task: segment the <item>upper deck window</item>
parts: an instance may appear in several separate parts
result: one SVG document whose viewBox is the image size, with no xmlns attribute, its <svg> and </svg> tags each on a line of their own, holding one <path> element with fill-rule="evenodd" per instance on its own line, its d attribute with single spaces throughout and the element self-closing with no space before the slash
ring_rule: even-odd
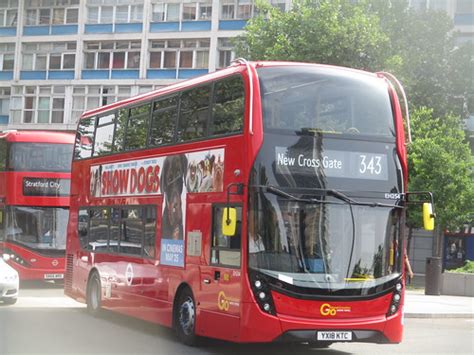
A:
<svg viewBox="0 0 474 355">
<path fill-rule="evenodd" d="M 71 168 L 71 160 L 73 144 L 33 143 L 13 143 L 10 145 L 9 160 L 9 170 L 18 171 L 35 171 L 66 172 L 70 172 Z"/>
<path fill-rule="evenodd" d="M 0 139 L 0 171 L 4 171 L 6 166 L 7 148 L 7 144 L 5 140 L 6 139 Z"/>
<path fill-rule="evenodd" d="M 268 67 L 258 69 L 263 102 L 264 125 L 266 130 L 290 131 L 299 134 L 313 134 L 318 132 L 323 133 L 394 137 L 394 125 L 390 99 L 387 88 L 381 81 L 368 75 L 328 68 L 319 68 L 304 66 L 292 67 Z"/>
<path fill-rule="evenodd" d="M 184 92 L 181 96 L 180 114 L 179 119 L 177 136 L 178 142 L 187 141 L 201 138 L 207 135 L 207 124 L 209 117 L 210 96 L 211 86 L 203 86 L 205 87 L 200 87 Z"/>
<path fill-rule="evenodd" d="M 94 145 L 94 156 L 106 154 L 112 152 L 112 140 L 114 132 L 115 114 L 110 114 L 105 116 L 99 117 L 97 126 L 96 131 Z"/>
<path fill-rule="evenodd" d="M 74 159 L 88 158 L 91 157 L 94 138 L 94 131 L 95 127 L 96 117 L 91 117 L 80 120 L 76 135 L 75 145 L 74 152 Z"/>
<path fill-rule="evenodd" d="M 74 159 L 81 159 L 165 145 L 184 143 L 193 141 L 238 134 L 243 132 L 245 105 L 245 96 L 244 81 L 240 75 L 233 75 L 208 84 L 202 85 L 164 96 L 160 96 L 139 104 L 125 105 L 118 109 L 107 111 L 95 117 L 88 117 L 80 120 L 76 137 L 76 143 L 74 151 Z"/>
</svg>

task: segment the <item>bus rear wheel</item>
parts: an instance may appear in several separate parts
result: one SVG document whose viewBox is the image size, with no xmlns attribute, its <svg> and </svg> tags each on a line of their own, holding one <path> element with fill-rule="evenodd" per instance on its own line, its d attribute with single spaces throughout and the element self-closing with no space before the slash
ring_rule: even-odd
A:
<svg viewBox="0 0 474 355">
<path fill-rule="evenodd" d="M 99 275 L 96 271 L 90 277 L 88 282 L 87 291 L 87 309 L 90 314 L 96 316 L 100 313 L 101 309 L 101 283 Z"/>
<path fill-rule="evenodd" d="M 195 333 L 196 313 L 196 309 L 194 299 L 191 291 L 187 287 L 179 294 L 176 305 L 174 315 L 174 322 L 176 333 L 180 341 L 186 345 L 191 346 L 196 344 L 197 337 Z"/>
</svg>

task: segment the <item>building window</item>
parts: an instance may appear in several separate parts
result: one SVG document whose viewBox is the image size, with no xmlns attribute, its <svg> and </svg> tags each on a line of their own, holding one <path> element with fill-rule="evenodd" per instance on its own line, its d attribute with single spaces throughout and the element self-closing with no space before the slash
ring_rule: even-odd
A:
<svg viewBox="0 0 474 355">
<path fill-rule="evenodd" d="M 183 15 L 182 17 L 183 21 L 202 20 L 211 20 L 212 14 L 212 6 L 210 0 L 205 2 L 198 2 L 184 3 L 183 6 L 183 12 L 182 10 Z"/>
<path fill-rule="evenodd" d="M 87 0 L 87 24 L 100 24 L 123 23 L 139 23 L 143 21 L 143 0 L 134 1 L 133 4 L 127 4 L 128 1 L 118 0 Z"/>
<path fill-rule="evenodd" d="M 18 11 L 18 0 L 2 0 L 0 3 L 0 27 L 16 27 L 17 23 Z"/>
<path fill-rule="evenodd" d="M 0 88 L 0 116 L 9 116 L 10 104 L 10 99 L 11 89 L 9 88 L 4 87 Z"/>
<path fill-rule="evenodd" d="M 410 6 L 416 9 L 421 10 L 425 10 L 427 7 L 427 0 L 410 0 Z"/>
<path fill-rule="evenodd" d="M 179 3 L 168 3 L 159 2 L 152 4 L 152 22 L 170 22 L 175 21 L 173 22 L 179 21 L 180 5 Z"/>
<path fill-rule="evenodd" d="M 46 43 L 27 43 L 23 44 L 22 53 L 23 57 L 22 64 L 22 70 L 28 71 L 29 70 L 43 70 L 41 71 L 50 70 L 74 70 L 75 66 L 76 42 L 62 42 L 50 43 L 44 42 Z"/>
<path fill-rule="evenodd" d="M 4 44 L 0 44 L 0 70 L 3 71 L 12 71 L 14 68 L 14 60 L 15 44 L 13 43 L 2 43 Z"/>
<path fill-rule="evenodd" d="M 27 0 L 25 7 L 25 25 L 51 25 L 74 24 L 78 24 L 79 0 Z"/>
<path fill-rule="evenodd" d="M 473 14 L 474 12 L 474 5 L 472 1 L 473 0 L 457 0 L 456 5 L 456 9 L 455 13 L 458 14 Z"/>
<path fill-rule="evenodd" d="M 281 11 L 284 12 L 286 9 L 286 0 L 271 0 L 270 2 L 273 7 L 277 8 Z"/>
<path fill-rule="evenodd" d="M 218 67 L 219 69 L 224 68 L 230 65 L 231 61 L 235 59 L 234 46 L 233 46 L 230 38 L 219 38 L 218 41 Z"/>
<path fill-rule="evenodd" d="M 210 41 L 209 39 L 190 39 L 188 40 L 155 40 L 151 41 L 150 50 L 150 60 L 149 67 L 152 69 L 174 69 L 178 68 L 201 69 L 208 68 Z"/>
<path fill-rule="evenodd" d="M 254 8 L 254 0 L 221 0 L 221 10 L 220 19 L 225 20 L 244 19 L 248 19 L 253 16 Z"/>
<path fill-rule="evenodd" d="M 49 124 L 64 123 L 65 86 L 25 86 L 23 87 L 15 87 L 14 95 L 19 95 L 19 97 L 13 97 L 14 102 L 17 101 L 13 105 L 16 112 L 19 112 L 22 118 L 21 122 L 27 124 Z M 18 103 L 22 103 L 20 107 L 18 107 Z M 18 113 L 14 114 L 15 117 Z"/>
<path fill-rule="evenodd" d="M 84 65 L 85 69 L 135 69 L 139 68 L 140 60 L 140 55 L 141 41 L 118 41 L 114 42 L 86 42 L 84 52 Z"/>
<path fill-rule="evenodd" d="M 436 10 L 447 11 L 447 0 L 430 0 L 429 3 L 429 8 L 433 10 Z"/>
<path fill-rule="evenodd" d="M 121 100 L 132 96 L 132 87 L 128 86 L 102 85 L 96 85 L 92 86 L 77 86 L 73 88 L 72 122 L 76 122 L 84 111 L 95 108 Z"/>
</svg>

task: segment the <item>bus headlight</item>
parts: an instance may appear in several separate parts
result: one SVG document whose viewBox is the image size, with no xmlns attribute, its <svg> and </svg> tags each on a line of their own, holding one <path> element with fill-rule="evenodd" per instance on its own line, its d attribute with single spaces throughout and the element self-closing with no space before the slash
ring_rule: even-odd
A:
<svg viewBox="0 0 474 355">
<path fill-rule="evenodd" d="M 396 284 L 394 292 L 392 298 L 387 315 L 388 316 L 395 314 L 398 310 L 400 306 L 401 296 L 401 292 L 403 288 L 402 284 L 400 282 Z"/>
<path fill-rule="evenodd" d="M 12 251 L 10 250 L 8 250 L 6 254 L 3 254 L 3 255 L 4 260 L 10 260 L 22 266 L 29 267 L 30 265 L 28 262 L 18 255 Z M 5 258 L 6 255 L 8 255 L 6 259 Z"/>
<path fill-rule="evenodd" d="M 267 281 L 264 275 L 259 274 L 255 272 L 251 272 L 250 277 L 251 284 L 253 293 L 259 307 L 264 312 L 272 315 L 276 315 L 275 307 L 271 293 L 270 286 Z"/>
</svg>

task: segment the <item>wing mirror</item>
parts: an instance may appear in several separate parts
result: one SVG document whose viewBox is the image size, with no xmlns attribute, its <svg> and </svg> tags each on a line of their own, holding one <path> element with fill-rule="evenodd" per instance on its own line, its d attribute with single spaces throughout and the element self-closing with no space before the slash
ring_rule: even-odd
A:
<svg viewBox="0 0 474 355">
<path fill-rule="evenodd" d="M 225 236 L 234 236 L 236 232 L 237 216 L 236 208 L 229 207 L 225 207 L 223 210 L 222 217 L 222 234 Z"/>
<path fill-rule="evenodd" d="M 427 202 L 423 203 L 423 221 L 424 229 L 430 231 L 434 230 L 434 218 L 435 216 L 433 212 L 433 208 L 431 203 L 425 203 Z"/>
</svg>

